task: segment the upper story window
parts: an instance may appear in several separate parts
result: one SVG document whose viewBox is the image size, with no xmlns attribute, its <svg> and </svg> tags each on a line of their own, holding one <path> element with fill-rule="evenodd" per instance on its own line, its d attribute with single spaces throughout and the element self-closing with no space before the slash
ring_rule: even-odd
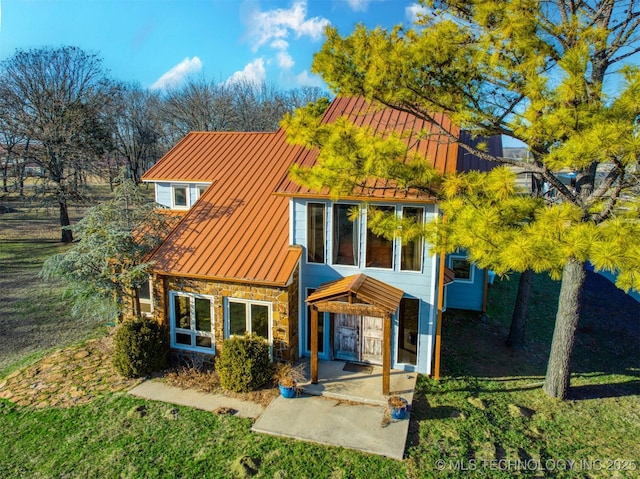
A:
<svg viewBox="0 0 640 479">
<path fill-rule="evenodd" d="M 333 207 L 333 264 L 358 266 L 358 244 L 359 234 L 357 221 L 351 221 L 349 214 L 354 205 L 346 204 L 334 204 Z"/>
<path fill-rule="evenodd" d="M 408 271 L 421 271 L 422 267 L 422 261 L 423 241 L 422 237 L 413 240 L 404 242 L 401 246 L 401 270 Z M 402 210 L 403 219 L 409 219 L 414 221 L 418 225 L 423 225 L 424 209 L 419 207 L 404 207 Z"/>
<path fill-rule="evenodd" d="M 310 263 L 325 263 L 325 227 L 326 221 L 325 217 L 326 211 L 326 205 L 322 203 L 307 203 L 307 261 Z"/>
<path fill-rule="evenodd" d="M 197 186 L 198 196 L 198 198 L 204 194 L 204 193 L 207 189 L 209 185 L 205 185 L 203 184 Z"/>
<path fill-rule="evenodd" d="M 185 209 L 189 207 L 189 187 L 186 185 L 172 185 L 173 208 L 180 209 Z"/>
<path fill-rule="evenodd" d="M 387 268 L 393 268 L 393 240 L 373 233 L 369 227 L 370 218 L 368 221 L 366 244 L 366 267 Z M 384 214 L 391 214 L 395 213 L 395 208 L 390 206 L 376 206 L 375 209 Z"/>
</svg>

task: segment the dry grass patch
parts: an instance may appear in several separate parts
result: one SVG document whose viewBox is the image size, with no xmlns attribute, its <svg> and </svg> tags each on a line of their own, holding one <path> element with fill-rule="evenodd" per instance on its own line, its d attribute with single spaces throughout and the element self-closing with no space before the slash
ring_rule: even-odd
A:
<svg viewBox="0 0 640 479">
<path fill-rule="evenodd" d="M 222 388 L 217 372 L 212 368 L 201 368 L 187 367 L 181 366 L 168 371 L 164 374 L 163 379 L 168 385 L 182 389 L 190 389 L 205 393 L 216 394 L 221 394 L 243 400 L 254 402 L 266 407 L 279 393 L 279 388 L 267 385 L 255 391 L 240 393 L 229 391 Z"/>
</svg>

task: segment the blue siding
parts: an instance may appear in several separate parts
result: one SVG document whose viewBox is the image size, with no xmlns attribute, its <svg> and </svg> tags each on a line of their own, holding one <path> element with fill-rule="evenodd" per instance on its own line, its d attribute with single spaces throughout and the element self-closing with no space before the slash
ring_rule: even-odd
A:
<svg viewBox="0 0 640 479">
<path fill-rule="evenodd" d="M 446 308 L 460 309 L 476 311 L 482 311 L 484 295 L 484 284 L 485 270 L 471 265 L 471 280 L 462 280 L 458 279 L 445 287 L 445 300 Z M 452 255 L 447 258 L 447 266 L 451 268 L 451 261 L 452 257 L 463 259 L 464 255 Z"/>
<path fill-rule="evenodd" d="M 396 340 L 398 329 L 398 318 L 394 315 L 392 327 L 392 367 L 427 373 L 431 373 L 431 361 L 435 331 L 436 269 L 435 257 L 429 255 L 428 246 L 424 244 L 422 272 L 400 271 L 400 244 L 398 240 L 394 246 L 394 269 L 371 268 L 329 264 L 332 257 L 332 243 L 331 238 L 332 224 L 332 211 L 330 202 L 324 202 L 327 206 L 326 214 L 325 249 L 328 263 L 322 264 L 306 263 L 306 252 L 303 253 L 300 278 L 301 304 L 300 327 L 301 351 L 305 351 L 306 327 L 306 306 L 304 302 L 307 289 L 315 289 L 321 284 L 354 274 L 363 273 L 403 290 L 406 296 L 420 300 L 420 313 L 418 326 L 417 367 L 396 363 Z M 307 236 L 306 219 L 306 200 L 294 199 L 291 204 L 291 237 L 292 244 L 299 245 L 306 249 Z M 366 244 L 366 210 L 359 220 L 359 264 L 365 264 Z M 434 217 L 436 209 L 434 205 L 418 205 L 425 208 L 427 222 Z M 325 322 L 325 344 L 329 345 L 329 331 L 327 319 Z M 329 357 L 328 346 L 327 349 L 324 359 Z"/>
</svg>

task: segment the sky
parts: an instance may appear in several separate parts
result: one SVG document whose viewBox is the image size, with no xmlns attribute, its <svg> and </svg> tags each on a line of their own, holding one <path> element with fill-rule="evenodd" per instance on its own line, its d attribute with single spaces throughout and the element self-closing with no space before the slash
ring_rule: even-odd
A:
<svg viewBox="0 0 640 479">
<path fill-rule="evenodd" d="M 321 79 L 310 72 L 313 55 L 323 44 L 325 26 L 332 25 L 343 35 L 351 33 L 357 23 L 388 28 L 401 23 L 408 24 L 414 19 L 418 8 L 416 1 L 408 0 L 0 0 L 0 61 L 10 58 L 18 48 L 26 50 L 43 47 L 77 46 L 100 56 L 113 79 L 138 83 L 143 87 L 161 91 L 180 86 L 189 76 L 220 82 L 231 82 L 241 79 L 266 83 L 282 90 L 306 86 L 325 87 Z"/>
</svg>

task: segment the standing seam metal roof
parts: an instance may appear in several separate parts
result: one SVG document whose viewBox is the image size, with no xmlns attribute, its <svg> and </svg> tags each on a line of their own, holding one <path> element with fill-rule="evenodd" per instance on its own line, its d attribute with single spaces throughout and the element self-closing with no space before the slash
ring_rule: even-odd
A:
<svg viewBox="0 0 640 479">
<path fill-rule="evenodd" d="M 288 247 L 288 199 L 271 194 L 285 174 L 300 148 L 288 144 L 284 139 L 284 131 L 274 133 L 214 133 L 206 132 L 190 133 L 159 162 L 143 176 L 143 180 L 204 181 L 212 183 L 152 256 L 155 271 L 166 274 L 231 281 L 243 281 L 279 285 L 286 285 L 301 254 L 300 247 Z"/>
<path fill-rule="evenodd" d="M 486 171 L 492 168 L 492 164 L 467 153 L 464 149 L 453 142 L 434 125 L 407 112 L 385 107 L 373 105 L 361 97 L 338 97 L 330 104 L 322 119 L 323 123 L 330 123 L 341 117 L 346 117 L 357 126 L 368 126 L 377 134 L 387 134 L 392 131 L 402 133 L 407 145 L 407 155 L 416 154 L 426 157 L 436 169 L 443 173 L 474 170 Z M 388 180 L 378 179 L 366 187 L 355 190 L 348 198 L 360 198 L 364 197 L 394 201 L 409 200 L 427 202 L 434 202 L 435 198 L 431 195 L 413 189 L 405 190 L 395 189 L 395 183 Z M 286 176 L 278 186 L 276 193 L 291 196 L 329 197 L 328 191 L 315 191 L 299 185 Z M 445 129 L 456 137 L 470 140 L 469 135 L 462 132 L 444 113 L 435 113 L 434 117 Z M 318 155 L 318 148 L 302 151 L 295 161 L 303 167 L 310 167 L 316 164 Z M 496 147 L 496 140 L 492 140 L 491 145 Z"/>
</svg>

